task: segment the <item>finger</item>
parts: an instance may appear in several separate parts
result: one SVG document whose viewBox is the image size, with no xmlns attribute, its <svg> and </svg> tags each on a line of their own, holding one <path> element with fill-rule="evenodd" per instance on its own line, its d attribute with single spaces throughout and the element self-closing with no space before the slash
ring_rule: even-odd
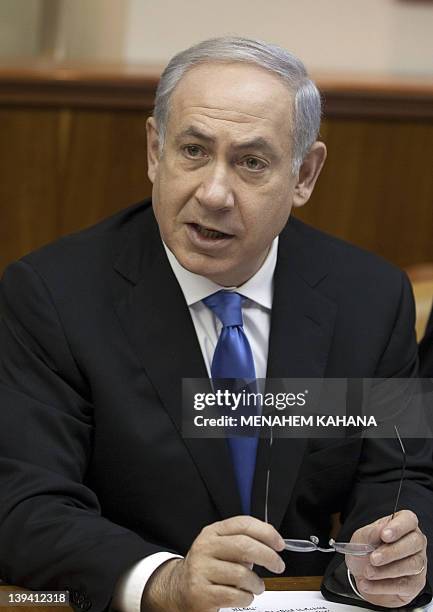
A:
<svg viewBox="0 0 433 612">
<path fill-rule="evenodd" d="M 275 550 L 280 551 L 284 549 L 285 544 L 283 539 L 273 526 L 250 516 L 237 516 L 214 524 L 210 526 L 215 528 L 217 534 L 221 536 L 226 536 L 242 534 L 246 535 L 267 545 Z"/>
<path fill-rule="evenodd" d="M 357 543 L 370 544 L 375 547 L 379 547 L 383 543 L 380 537 L 380 534 L 383 528 L 390 520 L 391 516 L 386 516 L 378 519 L 374 522 L 363 527 L 354 532 L 351 539 L 351 543 Z M 363 575 L 366 568 L 370 563 L 370 555 L 366 556 L 347 555 L 344 556 L 346 565 L 354 575 Z"/>
<path fill-rule="evenodd" d="M 370 564 L 376 567 L 388 564 L 411 556 L 424 550 L 426 545 L 426 537 L 418 530 L 409 533 L 397 541 L 391 544 L 385 544 L 381 546 L 370 555 Z"/>
<path fill-rule="evenodd" d="M 368 557 L 358 557 L 351 555 L 345 555 L 345 562 L 346 566 L 354 576 L 365 576 L 365 572 L 367 567 L 371 565 Z"/>
<path fill-rule="evenodd" d="M 214 607 L 218 610 L 221 608 L 246 607 L 250 606 L 254 599 L 254 594 L 228 586 L 213 585 L 209 585 L 206 590 L 206 598 L 208 605 L 202 608 L 207 610 Z"/>
<path fill-rule="evenodd" d="M 416 576 L 406 576 L 395 579 L 388 579 L 376 581 L 371 581 L 364 578 L 357 578 L 356 581 L 358 587 L 362 594 L 381 595 L 391 595 L 403 597 L 410 597 L 414 598 L 424 586 L 426 581 L 424 571 L 422 575 Z"/>
<path fill-rule="evenodd" d="M 351 539 L 351 542 L 358 543 L 367 543 L 376 546 L 380 545 L 383 541 L 381 538 L 381 533 L 384 528 L 389 524 L 391 517 L 390 515 L 378 519 L 374 522 L 359 529 L 354 533 Z"/>
<path fill-rule="evenodd" d="M 253 564 L 262 566 L 272 572 L 279 574 L 283 572 L 285 568 L 285 564 L 279 555 L 272 549 L 268 546 L 246 535 L 234 535 L 215 538 L 209 542 L 211 549 L 208 555 L 221 560 L 244 564 Z"/>
<path fill-rule="evenodd" d="M 265 590 L 265 585 L 263 580 L 254 572 L 239 564 L 219 560 L 209 565 L 206 577 L 210 582 L 217 585 L 232 586 L 238 589 L 257 595 L 262 594 Z"/>
<path fill-rule="evenodd" d="M 389 578 L 398 578 L 403 576 L 420 575 L 425 568 L 426 564 L 426 559 L 424 554 L 416 554 L 402 560 L 397 561 L 381 567 L 375 567 L 369 564 L 364 570 L 362 575 L 369 580 L 381 580 Z"/>
<path fill-rule="evenodd" d="M 409 510 L 402 510 L 397 512 L 394 518 L 389 520 L 380 533 L 381 540 L 388 543 L 397 541 L 405 535 L 417 529 L 418 525 L 418 519 L 415 513 Z"/>
</svg>

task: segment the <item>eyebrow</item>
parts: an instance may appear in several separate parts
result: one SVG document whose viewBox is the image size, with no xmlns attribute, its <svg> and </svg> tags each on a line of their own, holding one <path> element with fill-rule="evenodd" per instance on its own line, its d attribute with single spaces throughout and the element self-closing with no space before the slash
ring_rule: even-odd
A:
<svg viewBox="0 0 433 612">
<path fill-rule="evenodd" d="M 268 151 L 271 154 L 275 155 L 276 153 L 275 148 L 265 138 L 258 136 L 246 141 L 240 142 L 233 145 L 233 148 L 237 150 L 243 150 L 257 148 Z M 189 136 L 211 143 L 215 143 L 215 138 L 208 134 L 193 126 L 190 126 L 179 133 L 176 139 L 178 141 L 184 137 Z"/>
<path fill-rule="evenodd" d="M 215 142 L 215 140 L 212 136 L 205 133 L 201 131 L 197 128 L 193 126 L 190 126 L 178 134 L 176 139 L 179 140 L 186 136 L 190 136 L 196 138 L 210 142 Z"/>
</svg>

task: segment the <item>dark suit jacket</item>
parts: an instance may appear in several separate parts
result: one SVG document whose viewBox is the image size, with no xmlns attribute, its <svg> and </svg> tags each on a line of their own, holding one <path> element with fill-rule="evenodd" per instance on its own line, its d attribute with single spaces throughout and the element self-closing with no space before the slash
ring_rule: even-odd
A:
<svg viewBox="0 0 433 612">
<path fill-rule="evenodd" d="M 420 364 L 420 376 L 426 377 L 433 378 L 433 308 L 432 308 L 426 330 L 425 334 L 420 344 L 419 350 Z"/>
<path fill-rule="evenodd" d="M 149 202 L 124 211 L 88 230 L 59 241 L 8 267 L 1 286 L 0 377 L 1 384 L 0 443 L 0 575 L 8 582 L 38 589 L 70 589 L 73 602 L 81 609 L 103 610 L 108 604 L 118 577 L 140 558 L 163 549 L 185 553 L 203 526 L 242 512 L 225 440 L 182 439 L 180 378 L 208 376 L 189 312 L 165 254 Z M 413 329 L 413 302 L 407 279 L 396 267 L 292 219 L 280 236 L 268 361 L 268 377 L 409 377 L 416 370 L 417 352 Z M 348 539 L 356 528 L 392 511 L 399 476 L 400 454 L 396 441 L 324 440 L 278 440 L 274 443 L 270 519 L 285 537 L 308 538 L 312 533 L 328 541 L 331 513 L 342 512 L 343 526 L 340 539 Z M 424 529 L 433 542 L 431 448 L 427 442 L 408 442 L 408 470 L 400 504 L 417 512 Z M 286 554 L 287 575 L 331 573 L 343 558 L 327 554 L 315 553 L 307 555 Z M 251 513 L 263 519 L 267 440 L 260 440 Z"/>
</svg>

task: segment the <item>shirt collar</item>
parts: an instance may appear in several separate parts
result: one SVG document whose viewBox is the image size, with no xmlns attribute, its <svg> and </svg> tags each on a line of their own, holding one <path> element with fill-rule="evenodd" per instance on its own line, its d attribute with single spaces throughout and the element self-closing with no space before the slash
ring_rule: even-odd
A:
<svg viewBox="0 0 433 612">
<path fill-rule="evenodd" d="M 273 289 L 273 277 L 277 259 L 278 243 L 278 235 L 273 241 L 267 256 L 259 270 L 245 283 L 238 287 L 223 287 L 200 275 L 191 272 L 181 265 L 165 243 L 163 243 L 170 264 L 184 295 L 187 305 L 191 306 L 218 291 L 223 289 L 225 290 L 236 291 L 265 308 L 272 309 Z"/>
</svg>

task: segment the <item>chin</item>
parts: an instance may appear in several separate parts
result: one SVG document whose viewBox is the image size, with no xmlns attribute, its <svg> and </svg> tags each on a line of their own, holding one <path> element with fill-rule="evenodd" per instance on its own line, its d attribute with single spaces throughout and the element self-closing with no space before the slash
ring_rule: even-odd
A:
<svg viewBox="0 0 433 612">
<path fill-rule="evenodd" d="M 216 259 L 205 255 L 196 253 L 174 252 L 175 255 L 179 263 L 186 269 L 192 273 L 205 277 L 221 285 L 221 279 L 228 274 L 229 271 L 224 267 L 218 264 Z"/>
<path fill-rule="evenodd" d="M 214 277 L 225 273 L 220 270 L 216 270 L 214 266 L 210 266 L 209 262 L 203 261 L 199 261 L 200 258 L 190 258 L 185 259 L 184 263 L 181 262 L 184 267 L 191 272 L 201 276 L 214 280 Z"/>
</svg>

